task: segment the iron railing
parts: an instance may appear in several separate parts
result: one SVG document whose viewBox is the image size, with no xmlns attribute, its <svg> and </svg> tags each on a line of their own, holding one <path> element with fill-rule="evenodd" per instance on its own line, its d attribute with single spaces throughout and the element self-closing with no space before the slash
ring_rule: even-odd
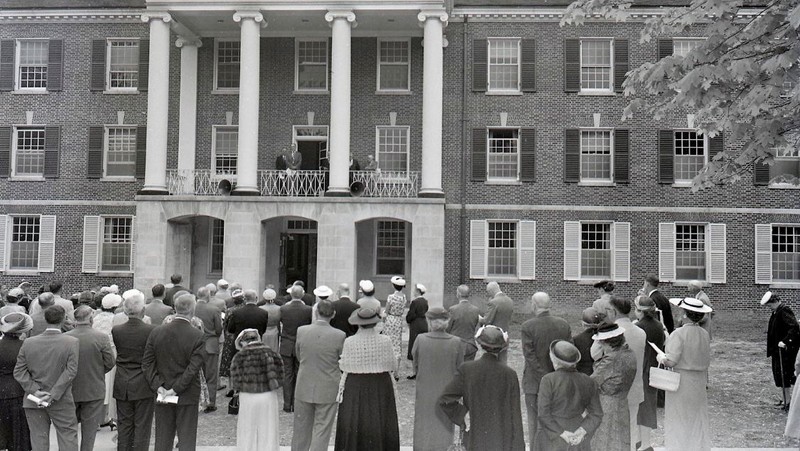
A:
<svg viewBox="0 0 800 451">
<path fill-rule="evenodd" d="M 379 197 L 408 198 L 417 197 L 419 190 L 419 172 L 413 171 L 350 171 L 352 183 L 360 182 L 363 186 L 363 191 L 360 195 L 364 197 Z"/>
<path fill-rule="evenodd" d="M 231 188 L 235 187 L 235 174 L 220 174 L 208 169 L 184 170 L 173 170 L 167 170 L 167 188 L 170 195 L 197 195 L 206 196 L 221 195 L 226 193 L 220 192 L 219 185 L 222 180 L 228 180 L 232 184 Z"/>
<path fill-rule="evenodd" d="M 261 170 L 259 173 L 259 187 L 261 196 L 313 197 L 323 196 L 327 187 L 326 179 L 328 171 L 322 170 L 299 170 L 295 171 L 287 170 Z"/>
</svg>

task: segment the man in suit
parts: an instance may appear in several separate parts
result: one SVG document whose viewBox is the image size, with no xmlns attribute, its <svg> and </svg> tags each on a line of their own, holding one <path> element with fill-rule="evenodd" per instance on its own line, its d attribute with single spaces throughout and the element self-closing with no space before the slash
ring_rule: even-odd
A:
<svg viewBox="0 0 800 451">
<path fill-rule="evenodd" d="M 35 313 L 31 313 L 31 317 L 33 321 L 33 328 L 30 332 L 29 336 L 31 337 L 36 336 L 44 332 L 49 327 L 44 315 L 44 311 L 51 306 L 55 305 L 55 301 L 54 296 L 50 293 L 42 293 L 34 303 L 41 308 Z"/>
<path fill-rule="evenodd" d="M 470 303 L 469 298 L 469 287 L 465 285 L 460 285 L 457 289 L 457 294 L 459 302 L 449 308 L 450 320 L 447 327 L 446 332 L 455 336 L 459 337 L 464 344 L 464 361 L 470 361 L 474 360 L 477 352 L 477 347 L 475 343 L 474 335 L 480 320 L 479 309 Z"/>
<path fill-rule="evenodd" d="M 279 348 L 279 352 L 284 362 L 284 383 L 283 388 L 284 404 L 283 411 L 288 412 L 294 412 L 294 396 L 296 376 L 300 366 L 295 351 L 297 331 L 300 326 L 311 324 L 312 320 L 312 308 L 303 302 L 304 289 L 298 285 L 293 285 L 290 290 L 291 300 L 287 303 L 280 307 L 281 319 L 281 338 Z"/>
<path fill-rule="evenodd" d="M 529 442 L 534 444 L 538 426 L 538 399 L 539 387 L 541 380 L 544 375 L 554 371 L 554 367 L 550 357 L 550 344 L 555 340 L 563 340 L 571 342 L 571 328 L 565 319 L 550 315 L 550 296 L 544 292 L 536 292 L 531 299 L 532 303 L 533 317 L 521 325 L 521 337 L 525 364 L 523 376 L 523 388 L 525 395 L 525 402 L 528 415 Z"/>
<path fill-rule="evenodd" d="M 220 300 L 225 304 L 231 297 L 231 292 L 229 289 L 229 282 L 223 279 L 219 279 L 216 285 L 217 286 L 217 290 L 214 296 L 216 299 Z"/>
<path fill-rule="evenodd" d="M 203 321 L 205 346 L 204 344 L 204 362 L 203 371 L 207 384 L 209 395 L 209 401 L 204 411 L 206 414 L 217 410 L 216 403 L 216 397 L 219 378 L 219 362 L 220 344 L 219 339 L 222 333 L 223 327 L 221 313 L 218 308 L 209 303 L 210 295 L 207 287 L 201 287 L 198 291 L 198 299 L 195 316 Z"/>
<path fill-rule="evenodd" d="M 310 293 L 305 291 L 306 287 L 305 288 L 305 283 L 301 280 L 296 280 L 293 285 L 299 286 L 304 289 L 304 293 L 302 299 L 305 304 L 309 306 L 313 306 L 316 301 L 316 297 Z"/>
<path fill-rule="evenodd" d="M 670 303 L 664 294 L 659 291 L 658 288 L 660 282 L 658 277 L 654 274 L 648 274 L 645 276 L 644 285 L 638 294 L 643 294 L 651 298 L 662 315 L 662 322 L 667 329 L 668 333 L 672 333 L 674 329 L 674 320 Z"/>
<path fill-rule="evenodd" d="M 244 306 L 232 312 L 228 317 L 226 321 L 226 330 L 235 337 L 244 330 L 250 328 L 258 330 L 259 335 L 263 335 L 267 328 L 268 316 L 268 312 L 258 307 L 258 294 L 253 290 L 244 290 Z"/>
<path fill-rule="evenodd" d="M 797 380 L 793 370 L 793 364 L 800 348 L 800 326 L 793 311 L 788 305 L 784 304 L 778 295 L 768 291 L 762 298 L 760 303 L 772 310 L 768 325 L 767 338 L 767 357 L 771 357 L 773 377 L 776 386 L 782 388 L 785 402 L 784 409 L 788 411 L 791 401 L 792 387 Z"/>
<path fill-rule="evenodd" d="M 105 387 L 105 373 L 111 371 L 115 364 L 115 351 L 107 334 L 92 328 L 93 311 L 88 305 L 81 305 L 75 311 L 75 328 L 65 334 L 79 339 L 79 352 L 78 371 L 72 385 L 72 392 L 76 410 L 77 421 L 81 424 L 81 436 L 80 451 L 90 451 L 94 448 L 95 436 L 103 419 L 104 411 Z"/>
<path fill-rule="evenodd" d="M 25 340 L 20 350 L 14 370 L 14 377 L 22 387 L 26 394 L 23 404 L 30 431 L 31 444 L 34 450 L 50 450 L 50 422 L 55 426 L 59 450 L 78 451 L 78 425 L 72 391 L 72 383 L 78 371 L 79 349 L 80 344 L 77 338 L 62 334 L 61 327 L 65 320 L 66 313 L 63 307 L 54 305 L 45 309 L 44 314 L 48 327 L 42 334 Z M 48 407 L 38 405 L 26 397 L 31 394 L 38 398 L 44 403 L 49 403 Z"/>
<path fill-rule="evenodd" d="M 142 362 L 143 371 L 151 389 L 163 397 L 178 396 L 177 403 L 157 403 L 155 407 L 156 430 L 155 451 L 172 451 L 176 430 L 181 449 L 195 449 L 197 433 L 198 405 L 200 394 L 199 372 L 203 366 L 205 341 L 203 332 L 190 325 L 196 306 L 195 297 L 189 293 L 178 297 L 175 301 L 176 314 L 174 320 L 168 324 L 157 327 L 150 335 L 147 341 Z"/>
<path fill-rule="evenodd" d="M 48 293 L 48 295 L 52 296 L 54 304 L 60 306 L 65 309 L 66 317 L 70 323 L 74 320 L 74 306 L 70 300 L 62 298 L 59 294 L 62 287 L 62 282 L 55 281 L 45 286 L 46 291 L 40 294 Z M 38 300 L 34 300 L 29 307 L 31 317 L 32 316 L 44 310 L 48 307 L 39 304 Z"/>
<path fill-rule="evenodd" d="M 503 331 L 508 332 L 513 311 L 513 302 L 506 294 L 502 292 L 497 282 L 492 281 L 487 284 L 487 292 L 491 299 L 489 300 L 486 316 L 482 318 L 481 325 L 493 325 L 502 329 Z M 507 363 L 507 349 L 499 354 L 500 362 Z"/>
<path fill-rule="evenodd" d="M 177 292 L 182 291 L 189 291 L 185 287 L 181 286 L 182 276 L 181 274 L 173 274 L 170 278 L 172 285 L 170 288 L 166 289 L 163 300 L 164 304 L 170 307 L 174 307 L 174 296 Z"/>
<path fill-rule="evenodd" d="M 296 355 L 299 362 L 294 403 L 295 408 L 292 444 L 292 451 L 326 451 L 336 416 L 338 405 L 336 401 L 341 374 L 338 364 L 346 334 L 342 331 L 331 327 L 330 322 L 336 312 L 330 300 L 321 300 L 317 306 L 317 319 L 313 324 L 299 327 L 297 331 L 296 348 Z"/>
<path fill-rule="evenodd" d="M 157 284 L 152 287 L 153 297 L 145 308 L 145 315 L 151 318 L 151 324 L 156 326 L 161 325 L 166 317 L 174 313 L 174 310 L 171 306 L 165 305 L 163 300 L 165 291 L 165 286 L 161 284 Z"/>
<path fill-rule="evenodd" d="M 338 299 L 332 303 L 335 311 L 334 317 L 330 321 L 331 326 L 344 332 L 347 337 L 354 335 L 359 327 L 349 324 L 348 320 L 353 311 L 357 310 L 360 307 L 350 298 L 350 288 L 348 284 L 343 283 L 339 285 L 337 292 Z"/>
<path fill-rule="evenodd" d="M 114 382 L 113 397 L 117 400 L 118 446 L 119 451 L 146 451 L 149 447 L 154 410 L 155 394 L 145 377 L 142 366 L 144 352 L 148 338 L 156 326 L 144 323 L 145 306 L 143 295 L 128 297 L 123 303 L 124 312 L 128 318 L 128 322 L 112 327 L 112 337 L 117 349 L 117 371 Z"/>
</svg>

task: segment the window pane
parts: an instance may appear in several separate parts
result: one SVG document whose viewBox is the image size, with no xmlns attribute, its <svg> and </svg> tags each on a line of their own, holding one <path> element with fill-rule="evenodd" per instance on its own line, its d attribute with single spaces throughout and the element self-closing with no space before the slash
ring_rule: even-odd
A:
<svg viewBox="0 0 800 451">
<path fill-rule="evenodd" d="M 581 89 L 596 89 L 611 90 L 611 41 L 585 40 L 581 42 Z"/>
<path fill-rule="evenodd" d="M 19 89 L 46 88 L 47 83 L 47 71 L 49 42 L 45 40 L 24 40 L 19 42 L 19 59 L 18 63 L 19 77 Z"/>
<path fill-rule="evenodd" d="M 238 145 L 238 128 L 229 128 L 217 127 L 215 132 L 216 136 L 214 153 L 215 157 L 215 164 L 216 174 L 221 175 L 236 175 L 237 171 Z"/>
<path fill-rule="evenodd" d="M 612 157 L 611 150 L 611 131 L 581 131 L 581 179 L 586 180 L 611 180 Z"/>
<path fill-rule="evenodd" d="M 409 41 L 380 41 L 380 89 L 385 89 L 389 90 L 394 89 L 405 90 L 409 89 L 408 71 L 409 67 L 410 56 Z"/>
<path fill-rule="evenodd" d="M 391 90 L 389 89 L 401 90 L 405 90 L 409 89 L 408 69 L 407 65 L 382 65 L 380 74 L 381 76 L 381 89 Z"/>
<path fill-rule="evenodd" d="M 581 276 L 585 278 L 610 278 L 611 274 L 611 249 L 610 234 L 611 224 L 605 223 L 581 223 Z"/>
<path fill-rule="evenodd" d="M 101 271 L 131 271 L 131 266 L 132 218 L 127 217 L 108 217 L 104 219 L 104 229 L 102 247 L 102 252 Z"/>
<path fill-rule="evenodd" d="M 704 40 L 702 39 L 673 39 L 673 56 L 685 57 L 688 53 L 702 44 Z"/>
<path fill-rule="evenodd" d="M 406 172 L 408 169 L 408 133 L 409 129 L 405 127 L 380 127 L 378 130 L 378 162 L 379 166 L 382 171 L 397 172 Z"/>
<path fill-rule="evenodd" d="M 39 244 L 40 222 L 39 216 L 21 216 L 19 217 L 13 217 L 12 226 L 12 234 L 10 254 L 10 269 L 34 269 L 38 268 L 38 254 Z"/>
<path fill-rule="evenodd" d="M 704 137 L 698 134 L 694 131 L 677 131 L 675 134 L 675 144 L 674 177 L 676 181 L 690 181 L 698 174 L 705 164 L 705 154 Z"/>
<path fill-rule="evenodd" d="M 775 148 L 775 156 L 774 163 L 770 168 L 770 180 L 774 183 L 797 183 L 797 179 L 800 178 L 800 136 L 794 134 L 786 137 L 788 143 L 785 147 Z"/>
<path fill-rule="evenodd" d="M 490 129 L 488 137 L 487 168 L 488 174 L 488 178 L 492 179 L 513 180 L 518 180 L 519 148 L 518 130 Z"/>
<path fill-rule="evenodd" d="M 139 59 L 139 40 L 114 40 L 109 42 L 109 88 L 136 88 L 138 85 Z"/>
<path fill-rule="evenodd" d="M 223 269 L 224 237 L 224 221 L 219 219 L 213 219 L 212 223 L 211 244 L 211 260 L 210 271 L 213 273 L 221 273 Z"/>
<path fill-rule="evenodd" d="M 489 41 L 489 90 L 519 90 L 519 85 L 518 77 L 519 73 L 519 40 L 496 40 L 494 39 Z"/>
<path fill-rule="evenodd" d="M 298 44 L 298 89 L 321 90 L 327 89 L 327 41 L 300 41 Z"/>
<path fill-rule="evenodd" d="M 134 176 L 136 165 L 136 129 L 131 127 L 108 127 L 107 132 L 106 171 L 105 176 Z"/>
<path fill-rule="evenodd" d="M 772 227 L 772 276 L 774 281 L 800 281 L 800 225 L 777 225 Z"/>
<path fill-rule="evenodd" d="M 706 280 L 706 274 L 705 225 L 698 225 L 676 224 L 675 246 L 676 250 L 676 276 L 678 280 Z"/>
<path fill-rule="evenodd" d="M 517 222 L 501 222 L 497 221 L 488 223 L 488 274 L 492 276 L 517 276 Z"/>
<path fill-rule="evenodd" d="M 217 89 L 235 89 L 239 87 L 240 79 L 240 42 L 236 41 L 217 41 L 217 48 L 216 62 L 217 66 Z"/>
<path fill-rule="evenodd" d="M 380 275 L 387 275 L 404 274 L 405 270 L 406 234 L 406 223 L 402 221 L 378 221 L 377 226 L 376 249 L 376 273 Z"/>
<path fill-rule="evenodd" d="M 40 128 L 17 128 L 16 150 L 15 175 L 37 175 L 39 176 L 43 175 L 44 167 L 45 130 Z"/>
</svg>

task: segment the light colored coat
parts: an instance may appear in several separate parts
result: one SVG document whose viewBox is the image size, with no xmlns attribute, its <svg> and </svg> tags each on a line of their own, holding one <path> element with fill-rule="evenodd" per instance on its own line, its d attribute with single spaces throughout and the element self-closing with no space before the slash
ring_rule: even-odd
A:
<svg viewBox="0 0 800 451">
<path fill-rule="evenodd" d="M 323 404 L 336 402 L 341 375 L 339 368 L 339 359 L 341 355 L 346 335 L 342 331 L 332 327 L 326 321 L 318 320 L 311 324 L 299 327 L 297 331 L 297 335 L 295 352 L 299 363 L 299 367 L 295 390 L 295 398 L 303 402 Z"/>
<path fill-rule="evenodd" d="M 14 372 L 14 376 L 28 395 L 40 390 L 50 392 L 54 402 L 62 401 L 72 403 L 73 399 L 71 387 L 78 370 L 79 342 L 77 338 L 65 335 L 58 331 L 48 329 L 41 334 L 25 340 L 20 350 Z M 35 403 L 26 398 L 23 402 L 23 408 L 36 408 Z"/>
</svg>

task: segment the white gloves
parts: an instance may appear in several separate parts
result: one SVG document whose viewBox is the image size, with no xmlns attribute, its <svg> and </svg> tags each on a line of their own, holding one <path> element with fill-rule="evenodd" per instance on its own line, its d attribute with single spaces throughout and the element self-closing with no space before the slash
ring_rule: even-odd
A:
<svg viewBox="0 0 800 451">
<path fill-rule="evenodd" d="M 575 432 L 564 431 L 560 436 L 562 439 L 570 445 L 573 446 L 580 444 L 586 436 L 587 432 L 580 426 Z"/>
<path fill-rule="evenodd" d="M 779 348 L 786 349 L 787 347 L 785 343 L 783 341 L 779 341 L 778 346 Z"/>
<path fill-rule="evenodd" d="M 667 361 L 667 357 L 665 353 L 659 353 L 658 355 L 657 353 L 656 359 L 658 363 L 663 364 L 666 359 Z"/>
</svg>

